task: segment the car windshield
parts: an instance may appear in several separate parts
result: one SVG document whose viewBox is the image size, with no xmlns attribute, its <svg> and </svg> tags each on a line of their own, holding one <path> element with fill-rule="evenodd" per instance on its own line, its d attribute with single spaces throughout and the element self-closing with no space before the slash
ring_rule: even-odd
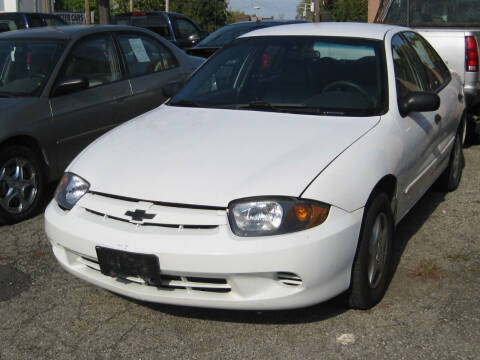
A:
<svg viewBox="0 0 480 360">
<path fill-rule="evenodd" d="M 383 113 L 386 108 L 386 90 L 384 50 L 382 41 L 333 37 L 283 36 L 285 37 L 268 36 L 238 39 L 210 59 L 204 66 L 199 69 L 179 92 L 168 103 L 173 106 L 181 106 L 285 112 L 311 114 L 361 116 L 369 116 Z"/>
<path fill-rule="evenodd" d="M 243 34 L 266 26 L 267 25 L 262 25 L 252 22 L 251 24 L 241 25 L 236 25 L 226 26 L 212 33 L 205 38 L 197 44 L 197 47 L 221 47 L 237 38 L 239 36 Z"/>
<path fill-rule="evenodd" d="M 23 40 L 0 40 L 0 97 L 31 96 L 39 96 L 42 89 L 57 61 L 64 43 L 60 41 L 47 40 L 21 39 Z"/>
</svg>

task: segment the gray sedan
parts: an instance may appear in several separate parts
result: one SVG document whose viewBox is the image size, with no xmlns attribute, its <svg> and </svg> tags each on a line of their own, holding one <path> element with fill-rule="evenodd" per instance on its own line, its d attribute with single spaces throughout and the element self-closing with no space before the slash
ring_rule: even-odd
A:
<svg viewBox="0 0 480 360">
<path fill-rule="evenodd" d="M 0 218 L 9 223 L 20 221 L 32 215 L 37 209 L 47 183 L 58 179 L 69 162 L 87 145 L 103 133 L 123 122 L 158 106 L 166 100 L 172 84 L 182 83 L 204 60 L 188 56 L 181 50 L 154 33 L 137 27 L 121 26 L 64 26 L 64 27 L 24 30 L 0 34 L 0 167 Z"/>
</svg>

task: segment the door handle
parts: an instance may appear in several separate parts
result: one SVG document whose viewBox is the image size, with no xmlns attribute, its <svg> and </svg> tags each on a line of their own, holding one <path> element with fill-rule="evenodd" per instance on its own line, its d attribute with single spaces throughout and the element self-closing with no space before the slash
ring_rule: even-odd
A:
<svg viewBox="0 0 480 360">
<path fill-rule="evenodd" d="M 434 119 L 436 124 L 438 124 L 442 119 L 441 115 L 437 114 L 436 114 Z"/>
<path fill-rule="evenodd" d="M 459 102 L 462 102 L 463 98 L 463 96 L 460 92 L 458 95 L 458 98 Z"/>
</svg>

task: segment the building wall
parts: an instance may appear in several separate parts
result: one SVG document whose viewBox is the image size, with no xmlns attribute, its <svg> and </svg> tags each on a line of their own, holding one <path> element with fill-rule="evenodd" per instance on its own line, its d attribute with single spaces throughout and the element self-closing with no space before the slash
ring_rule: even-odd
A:
<svg viewBox="0 0 480 360">
<path fill-rule="evenodd" d="M 368 0 L 368 22 L 373 22 L 376 14 L 378 10 L 380 2 L 380 0 Z"/>
<path fill-rule="evenodd" d="M 0 0 L 0 12 L 15 12 L 19 11 L 26 12 L 42 12 L 42 0 Z"/>
</svg>

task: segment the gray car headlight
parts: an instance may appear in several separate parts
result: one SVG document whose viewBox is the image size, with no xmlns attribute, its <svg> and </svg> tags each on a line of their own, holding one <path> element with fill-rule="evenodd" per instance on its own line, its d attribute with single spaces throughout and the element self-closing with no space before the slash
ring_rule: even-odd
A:
<svg viewBox="0 0 480 360">
<path fill-rule="evenodd" d="M 299 199 L 288 197 L 257 197 L 237 200 L 230 203 L 228 209 L 229 220 L 232 231 L 237 235 L 242 237 L 276 235 L 308 229 L 321 224 L 325 221 L 328 215 L 330 207 L 329 205 L 316 201 Z"/>
<path fill-rule="evenodd" d="M 58 185 L 54 197 L 60 207 L 66 210 L 71 210 L 80 199 L 89 191 L 90 185 L 87 181 L 80 177 L 72 173 L 67 172 L 63 176 Z"/>
</svg>

